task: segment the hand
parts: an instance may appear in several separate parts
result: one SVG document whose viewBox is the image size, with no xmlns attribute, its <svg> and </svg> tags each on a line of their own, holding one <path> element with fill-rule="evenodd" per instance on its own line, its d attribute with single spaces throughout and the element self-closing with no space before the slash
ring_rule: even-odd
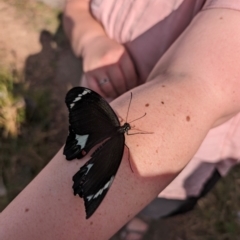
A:
<svg viewBox="0 0 240 240">
<path fill-rule="evenodd" d="M 84 73 L 81 85 L 92 89 L 97 92 L 104 97 L 107 98 L 113 99 L 127 91 L 137 86 L 138 82 L 137 74 L 133 63 L 131 59 L 124 46 L 111 39 L 107 37 L 103 36 L 104 37 L 99 37 L 88 43 L 83 49 L 83 69 Z"/>
</svg>

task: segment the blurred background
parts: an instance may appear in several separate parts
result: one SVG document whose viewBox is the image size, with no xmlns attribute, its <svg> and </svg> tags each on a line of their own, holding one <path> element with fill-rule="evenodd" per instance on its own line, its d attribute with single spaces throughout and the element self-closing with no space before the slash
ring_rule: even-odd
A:
<svg viewBox="0 0 240 240">
<path fill-rule="evenodd" d="M 74 57 L 69 44 L 64 34 L 62 26 L 62 12 L 64 5 L 64 0 L 0 0 L 0 137 L 0 211 L 2 211 L 15 196 L 38 174 L 64 143 L 68 130 L 67 110 L 64 103 L 65 95 L 68 89 L 79 84 L 81 73 L 81 60 Z M 150 231 L 146 239 L 177 240 L 240 240 L 240 167 L 236 167 L 226 178 L 219 181 L 214 189 L 205 198 L 201 200 L 193 211 L 186 214 L 166 219 L 155 221 L 151 224 Z M 117 235 L 111 239 L 119 239 Z"/>
</svg>

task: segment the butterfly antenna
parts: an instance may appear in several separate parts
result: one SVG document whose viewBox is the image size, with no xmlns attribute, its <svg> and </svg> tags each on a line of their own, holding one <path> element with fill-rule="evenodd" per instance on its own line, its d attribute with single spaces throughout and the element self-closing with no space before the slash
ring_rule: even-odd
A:
<svg viewBox="0 0 240 240">
<path fill-rule="evenodd" d="M 129 111 L 132 99 L 132 91 L 131 94 L 130 99 L 127 112 L 126 121 L 127 122 Z"/>
<path fill-rule="evenodd" d="M 129 124 L 142 118 L 146 116 L 146 112 L 144 115 L 130 122 L 129 123 Z"/>
</svg>

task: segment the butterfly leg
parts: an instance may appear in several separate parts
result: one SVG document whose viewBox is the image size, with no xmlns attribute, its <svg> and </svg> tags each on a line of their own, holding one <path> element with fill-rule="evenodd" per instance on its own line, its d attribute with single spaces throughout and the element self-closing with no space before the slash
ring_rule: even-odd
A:
<svg viewBox="0 0 240 240">
<path fill-rule="evenodd" d="M 128 152 L 128 159 L 130 168 L 133 173 L 134 173 L 131 163 L 130 158 L 130 152 L 129 148 L 125 143 L 126 148 L 127 146 Z"/>
</svg>

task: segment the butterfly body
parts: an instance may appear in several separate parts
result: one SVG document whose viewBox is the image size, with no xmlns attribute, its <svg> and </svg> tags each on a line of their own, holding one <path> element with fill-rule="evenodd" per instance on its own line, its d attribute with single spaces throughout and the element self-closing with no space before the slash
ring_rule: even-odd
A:
<svg viewBox="0 0 240 240">
<path fill-rule="evenodd" d="M 95 211 L 103 200 L 111 185 L 114 179 L 121 162 L 123 156 L 125 141 L 124 133 L 128 132 L 131 128 L 130 124 L 126 122 L 123 126 L 121 126 L 117 116 L 108 103 L 99 95 L 95 92 L 89 89 L 81 87 L 75 87 L 68 92 L 65 101 L 69 111 L 69 132 L 63 152 L 67 160 L 82 159 L 95 145 L 100 144 L 100 146 L 92 153 L 91 157 L 80 169 L 73 177 L 73 187 L 74 195 L 79 195 L 84 200 L 87 218 L 89 218 Z"/>
<path fill-rule="evenodd" d="M 123 134 L 127 132 L 131 129 L 131 127 L 129 123 L 124 123 L 124 125 L 119 127 L 117 131 L 118 133 L 122 134 L 123 132 Z"/>
</svg>

